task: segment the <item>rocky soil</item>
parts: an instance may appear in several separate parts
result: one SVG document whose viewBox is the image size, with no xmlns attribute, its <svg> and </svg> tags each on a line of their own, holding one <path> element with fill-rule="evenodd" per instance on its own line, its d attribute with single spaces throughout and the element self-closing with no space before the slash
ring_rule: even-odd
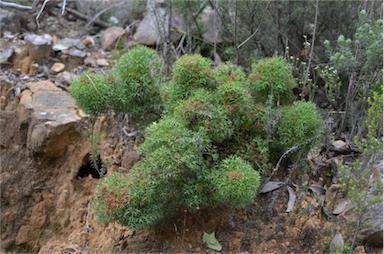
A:
<svg viewBox="0 0 384 254">
<path fill-rule="evenodd" d="M 331 144 L 328 154 L 308 156 L 310 172 L 298 172 L 283 164 L 271 180 L 276 182 L 274 188 L 262 191 L 256 198 L 254 204 L 241 209 L 230 207 L 220 207 L 202 211 L 194 215 L 182 212 L 164 228 L 142 231 L 134 231 L 117 224 L 100 225 L 96 220 L 92 206 L 92 199 L 97 183 L 102 180 L 91 166 L 89 155 L 92 149 L 85 134 L 90 118 L 77 108 L 69 93 L 71 79 L 86 69 L 106 74 L 116 62 L 114 47 L 124 37 L 123 51 L 138 43 L 154 45 L 157 39 L 142 33 L 146 32 L 152 35 L 149 28 L 139 28 L 152 21 L 149 16 L 142 15 L 132 16 L 127 20 L 120 19 L 121 23 L 135 25 L 107 28 L 102 21 L 90 24 L 69 11 L 65 16 L 60 16 L 56 3 L 45 11 L 38 28 L 32 14 L 21 11 L 2 9 L 0 17 L 2 24 L 0 46 L 1 158 L 1 253 L 88 253 L 92 252 L 121 253 L 155 252 L 168 253 L 215 253 L 202 243 L 203 232 L 215 232 L 217 239 L 223 247 L 222 253 L 328 253 L 331 241 L 339 231 L 345 242 L 352 236 L 347 223 L 355 218 L 349 200 L 342 196 L 337 181 L 338 161 L 343 157 L 354 157 L 357 152 L 341 140 Z M 115 171 L 126 172 L 140 159 L 135 150 L 143 140 L 138 134 L 126 135 L 135 131 L 134 127 L 125 116 L 110 114 L 97 120 L 94 128 L 101 133 L 100 159 L 108 165 L 107 175 Z M 358 238 L 356 253 L 383 253 L 382 203 L 367 212 L 366 224 Z M 378 180 L 383 172 L 383 163 L 375 165 Z M 71 10 L 78 10 L 83 7 L 70 5 Z M 296 202 L 290 204 L 292 192 Z"/>
</svg>

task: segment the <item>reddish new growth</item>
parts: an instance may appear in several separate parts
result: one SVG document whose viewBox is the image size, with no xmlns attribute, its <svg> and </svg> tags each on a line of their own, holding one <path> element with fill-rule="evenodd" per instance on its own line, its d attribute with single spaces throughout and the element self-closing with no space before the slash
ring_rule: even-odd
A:
<svg viewBox="0 0 384 254">
<path fill-rule="evenodd" d="M 237 102 L 235 105 L 230 105 L 232 104 L 226 105 L 227 110 L 230 112 L 232 112 L 236 110 L 238 106 Z"/>
<path fill-rule="evenodd" d="M 200 109 L 204 109 L 204 104 L 200 102 L 196 101 L 191 101 L 193 102 L 190 102 L 184 105 L 184 112 L 187 113 L 194 111 L 192 110 Z"/>
<path fill-rule="evenodd" d="M 117 194 L 114 190 L 110 191 L 104 186 L 102 190 L 103 200 L 106 200 L 106 206 L 110 209 L 120 209 L 124 207 L 129 200 L 126 193 L 124 191 L 120 194 Z"/>
<path fill-rule="evenodd" d="M 81 77 L 80 84 L 83 85 L 87 85 L 89 80 L 88 79 L 88 78 L 83 77 L 82 79 Z"/>
<path fill-rule="evenodd" d="M 228 178 L 230 180 L 241 180 L 245 177 L 244 176 L 242 172 L 235 171 L 233 171 L 229 173 Z"/>
</svg>

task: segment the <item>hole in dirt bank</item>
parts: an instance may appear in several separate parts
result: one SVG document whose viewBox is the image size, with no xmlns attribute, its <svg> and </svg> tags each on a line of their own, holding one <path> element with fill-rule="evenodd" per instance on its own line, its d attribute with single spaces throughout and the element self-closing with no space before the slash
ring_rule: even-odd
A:
<svg viewBox="0 0 384 254">
<path fill-rule="evenodd" d="M 89 153 L 84 157 L 83 162 L 83 163 L 78 172 L 77 177 L 82 177 L 80 178 L 88 177 L 90 174 L 93 178 L 97 179 L 101 179 L 99 178 L 101 177 L 99 172 L 97 169 L 101 170 L 105 170 L 104 175 L 108 172 L 107 171 L 102 160 L 101 159 L 99 155 L 96 160 L 97 170 L 94 166 L 93 162 L 92 162 L 90 154 Z"/>
</svg>

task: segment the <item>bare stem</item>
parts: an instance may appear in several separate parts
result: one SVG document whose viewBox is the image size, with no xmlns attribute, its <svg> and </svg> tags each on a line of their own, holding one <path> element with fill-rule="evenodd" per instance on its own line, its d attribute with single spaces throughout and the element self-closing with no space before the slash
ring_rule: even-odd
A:
<svg viewBox="0 0 384 254">
<path fill-rule="evenodd" d="M 314 24 L 314 28 L 311 45 L 311 49 L 310 50 L 308 64 L 304 74 L 304 82 L 301 94 L 301 98 L 303 101 L 305 96 L 304 93 L 305 87 L 306 87 L 310 71 L 313 56 L 314 44 L 315 44 L 316 32 L 317 25 L 319 12 L 319 0 L 317 0 L 316 3 L 315 19 Z"/>
<path fill-rule="evenodd" d="M 35 5 L 29 6 L 27 6 L 14 3 L 10 2 L 5 2 L 0 0 L 0 7 L 12 8 L 22 10 L 31 10 L 29 11 L 33 10 L 34 6 Z"/>
</svg>

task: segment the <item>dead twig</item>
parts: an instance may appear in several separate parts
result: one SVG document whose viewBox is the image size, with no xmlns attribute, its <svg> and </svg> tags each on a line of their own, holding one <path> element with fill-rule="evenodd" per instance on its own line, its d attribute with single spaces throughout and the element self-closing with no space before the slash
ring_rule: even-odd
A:
<svg viewBox="0 0 384 254">
<path fill-rule="evenodd" d="M 80 19 L 88 21 L 91 20 L 89 17 L 71 8 L 69 8 L 67 7 L 66 9 L 68 13 L 69 13 L 75 16 Z M 107 28 L 110 26 L 106 23 L 101 21 L 96 20 L 92 22 L 94 23 L 94 24 L 102 28 Z"/>
<path fill-rule="evenodd" d="M 262 187 L 267 183 L 269 182 L 273 175 L 274 176 L 278 170 L 283 159 L 289 154 L 295 151 L 301 147 L 310 143 L 314 140 L 320 137 L 320 135 L 317 135 L 303 143 L 299 144 L 296 145 L 290 148 L 283 153 L 279 159 L 276 165 L 271 174 L 268 178 L 266 178 L 262 186 Z M 261 187 L 260 190 L 262 189 Z"/>
<path fill-rule="evenodd" d="M 36 21 L 37 26 L 40 27 L 39 19 L 41 15 L 44 10 L 46 5 L 50 0 L 45 0 L 43 3 L 43 4 L 35 19 Z"/>
<path fill-rule="evenodd" d="M 87 28 L 88 27 L 98 19 L 101 15 L 109 10 L 120 6 L 120 5 L 124 5 L 126 3 L 123 1 L 121 1 L 104 9 L 99 12 L 91 19 L 89 21 L 85 26 L 84 28 Z"/>
<path fill-rule="evenodd" d="M 316 32 L 317 25 L 319 13 L 319 0 L 317 0 L 316 3 L 316 10 L 315 15 L 314 28 L 311 45 L 309 56 L 308 64 L 306 70 L 305 69 L 304 81 L 302 90 L 301 95 L 301 99 L 303 100 L 305 99 L 304 92 L 305 88 L 307 84 L 308 79 L 310 75 L 310 70 L 313 56 L 314 44 L 315 44 Z"/>
<path fill-rule="evenodd" d="M 90 202 L 89 200 L 88 205 L 86 219 L 86 225 L 85 225 L 87 232 L 92 233 L 94 232 L 92 231 L 94 231 L 92 227 L 89 226 L 89 218 L 91 210 L 91 205 L 92 199 L 90 199 Z"/>
<path fill-rule="evenodd" d="M 39 186 L 33 187 L 33 190 L 49 190 L 54 188 L 54 187 L 49 185 L 47 186 Z"/>
<path fill-rule="evenodd" d="M 11 8 L 22 10 L 24 10 L 33 11 L 34 9 L 34 4 L 30 6 L 21 5 L 16 3 L 0 1 L 0 7 Z"/>
<path fill-rule="evenodd" d="M 253 33 L 245 40 L 237 46 L 237 49 L 239 49 L 252 38 L 257 34 L 260 28 L 262 23 L 263 23 L 264 17 L 267 12 L 267 10 L 271 2 L 271 0 L 267 3 L 267 5 L 263 13 L 263 17 L 262 15 L 261 20 L 257 28 L 254 33 Z"/>
</svg>

